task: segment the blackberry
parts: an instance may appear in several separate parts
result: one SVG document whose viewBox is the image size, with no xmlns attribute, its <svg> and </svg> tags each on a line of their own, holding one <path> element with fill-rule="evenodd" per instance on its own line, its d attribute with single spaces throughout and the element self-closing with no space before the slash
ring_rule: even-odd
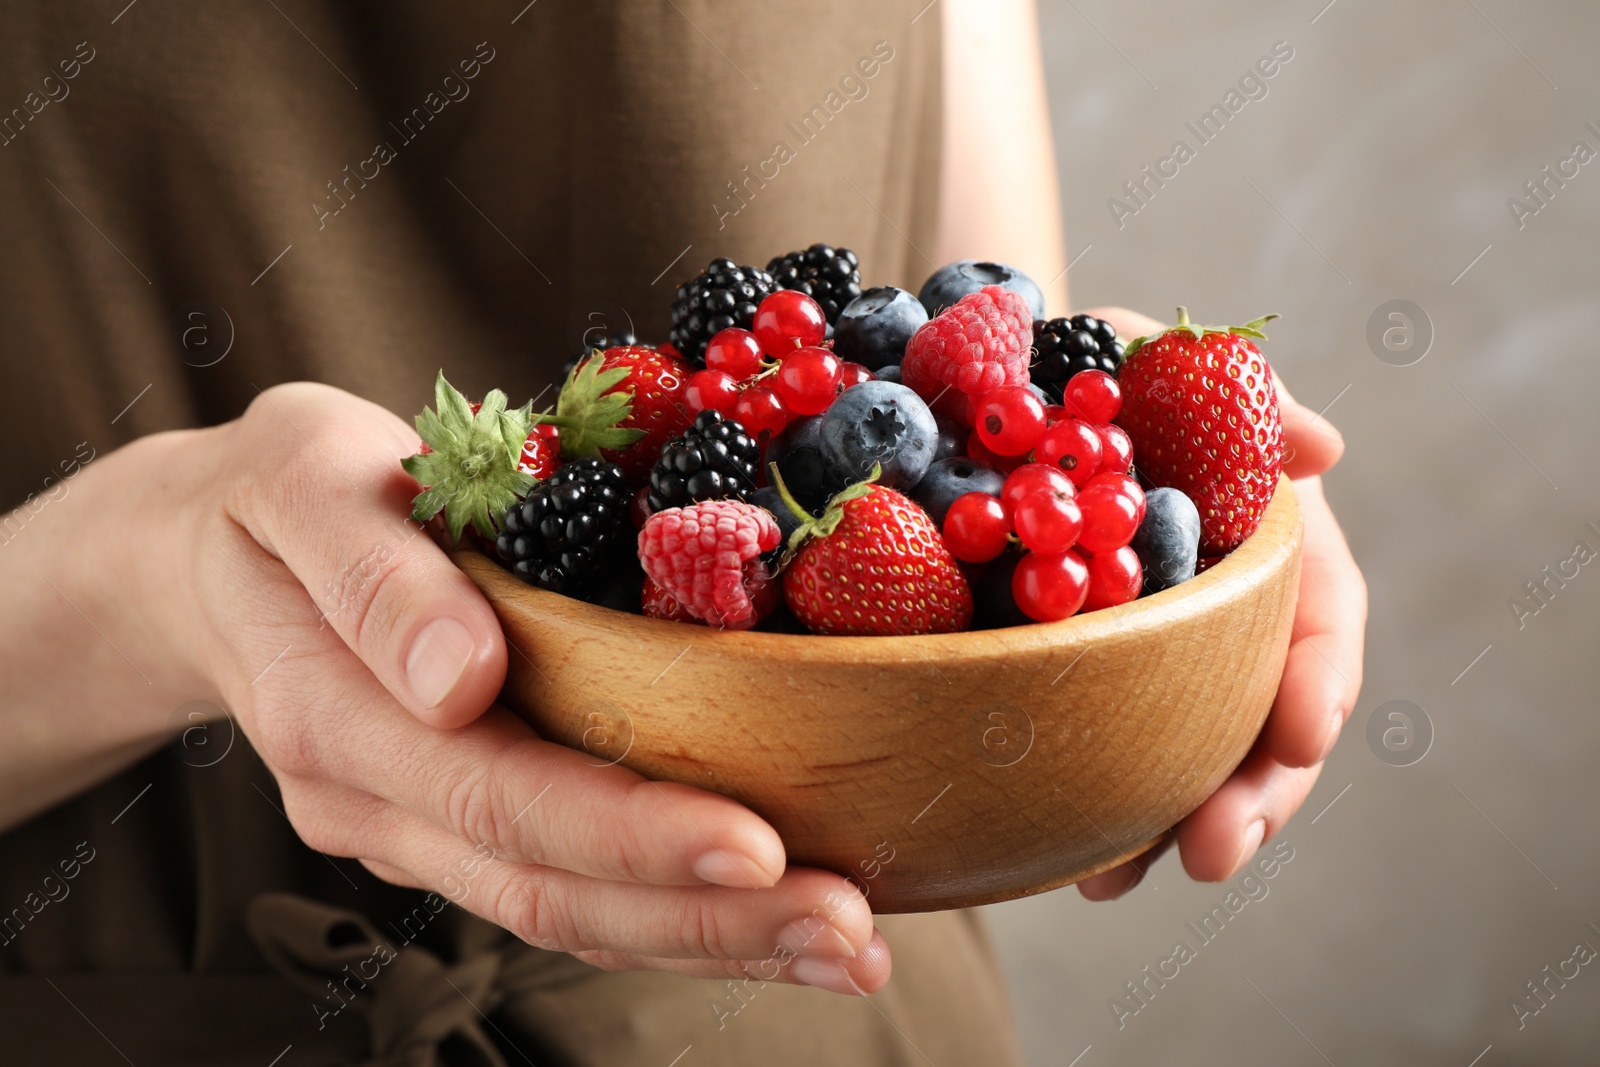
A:
<svg viewBox="0 0 1600 1067">
<path fill-rule="evenodd" d="M 666 444 L 650 475 L 648 502 L 652 513 L 702 500 L 725 498 L 743 498 L 755 488 L 760 448 L 739 423 L 725 418 L 714 410 L 701 411 L 689 428 Z"/>
<path fill-rule="evenodd" d="M 697 367 L 703 364 L 705 345 L 715 333 L 730 327 L 750 328 L 758 303 L 778 288 L 771 276 L 760 268 L 735 264 L 733 260 L 724 257 L 715 259 L 696 277 L 680 285 L 670 311 L 669 338 L 684 359 Z"/>
<path fill-rule="evenodd" d="M 1035 321 L 1033 346 L 1035 354 L 1030 370 L 1031 381 L 1044 390 L 1052 403 L 1061 404 L 1064 384 L 1075 374 L 1083 370 L 1098 369 L 1114 376 L 1122 360 L 1124 347 L 1116 338 L 1115 329 L 1106 321 L 1081 314 L 1066 318 Z"/>
<path fill-rule="evenodd" d="M 500 556 L 519 578 L 531 584 L 565 595 L 579 595 L 632 540 L 628 510 L 631 495 L 620 467 L 592 457 L 569 462 L 529 491 L 526 497 L 508 509 L 496 544 Z"/>
<path fill-rule="evenodd" d="M 830 326 L 836 324 L 843 309 L 862 294 L 858 256 L 851 250 L 817 243 L 804 250 L 796 251 L 771 259 L 766 269 L 780 288 L 804 292 L 814 298 L 822 308 Z"/>
</svg>

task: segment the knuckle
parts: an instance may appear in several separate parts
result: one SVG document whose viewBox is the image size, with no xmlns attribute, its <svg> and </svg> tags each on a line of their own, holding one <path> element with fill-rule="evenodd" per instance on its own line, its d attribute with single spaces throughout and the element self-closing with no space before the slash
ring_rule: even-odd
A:
<svg viewBox="0 0 1600 1067">
<path fill-rule="evenodd" d="M 492 906 L 497 921 L 526 942 L 537 947 L 560 951 L 570 951 L 583 945 L 571 917 L 558 907 L 552 899 L 546 879 L 537 872 L 520 872 L 504 882 L 495 895 Z"/>
<path fill-rule="evenodd" d="M 702 894 L 695 894 L 685 905 L 681 915 L 679 936 L 685 949 L 692 954 L 715 959 L 726 959 L 733 958 L 725 948 L 725 935 L 716 911 L 710 903 L 699 899 Z"/>
<path fill-rule="evenodd" d="M 526 846 L 518 839 L 509 806 L 509 793 L 505 786 L 506 779 L 499 769 L 499 757 L 492 761 L 477 765 L 464 775 L 455 766 L 450 769 L 451 778 L 443 785 L 443 812 L 447 825 L 461 838 L 475 845 L 487 845 L 496 853 L 523 863 L 541 863 L 537 848 Z"/>
<path fill-rule="evenodd" d="M 276 692 L 269 692 L 256 702 L 251 719 L 250 733 L 252 744 L 268 766 L 284 775 L 295 778 L 315 777 L 321 770 L 322 762 L 320 747 L 315 731 L 308 725 L 309 716 L 303 715 L 303 705 L 295 704 Z"/>
</svg>

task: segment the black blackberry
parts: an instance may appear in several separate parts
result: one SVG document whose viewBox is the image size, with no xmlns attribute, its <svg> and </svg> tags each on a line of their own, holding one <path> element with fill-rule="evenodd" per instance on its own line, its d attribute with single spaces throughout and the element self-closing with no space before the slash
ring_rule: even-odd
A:
<svg viewBox="0 0 1600 1067">
<path fill-rule="evenodd" d="M 738 422 L 723 418 L 718 412 L 707 410 L 700 413 L 689 428 L 666 444 L 650 475 L 648 502 L 652 512 L 684 506 L 696 501 L 723 498 L 742 498 L 755 488 L 760 448 Z"/>
<path fill-rule="evenodd" d="M 822 308 L 829 324 L 836 324 L 840 314 L 847 305 L 862 294 L 858 257 L 852 250 L 819 243 L 805 249 L 772 259 L 766 268 L 780 288 L 804 292 L 814 298 Z"/>
<path fill-rule="evenodd" d="M 591 458 L 571 461 L 529 491 L 526 497 L 508 509 L 497 542 L 498 553 L 518 577 L 531 584 L 566 595 L 577 595 L 631 542 L 630 496 L 622 470 L 614 464 Z"/>
<path fill-rule="evenodd" d="M 701 365 L 706 342 L 718 331 L 731 327 L 750 328 L 757 305 L 778 288 L 769 273 L 756 267 L 739 265 L 725 257 L 715 259 L 696 277 L 680 285 L 670 311 L 669 338 L 684 359 L 695 365 Z"/>
<path fill-rule="evenodd" d="M 1115 329 L 1106 321 L 1080 314 L 1071 317 L 1034 321 L 1034 356 L 1030 371 L 1032 382 L 1044 390 L 1053 403 L 1061 403 L 1063 386 L 1075 374 L 1083 370 L 1098 369 L 1115 376 L 1123 356 L 1124 346 L 1117 341 Z"/>
</svg>

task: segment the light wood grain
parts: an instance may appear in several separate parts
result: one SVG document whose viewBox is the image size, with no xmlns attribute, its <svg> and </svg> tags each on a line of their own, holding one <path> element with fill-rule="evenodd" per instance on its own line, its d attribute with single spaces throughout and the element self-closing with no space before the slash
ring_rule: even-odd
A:
<svg viewBox="0 0 1600 1067">
<path fill-rule="evenodd" d="M 462 552 L 456 559 L 492 602 L 513 647 L 503 699 L 545 737 L 591 753 L 597 764 L 617 761 L 650 778 L 691 784 L 739 799 L 779 830 L 792 864 L 821 866 L 854 878 L 878 913 L 937 910 L 1005 900 L 1072 883 L 1142 853 L 1214 791 L 1241 761 L 1264 724 L 1286 656 L 1298 582 L 1303 524 L 1293 489 L 1284 478 L 1258 532 L 1221 564 L 1186 584 L 1133 603 L 1055 623 L 976 633 L 878 638 L 720 632 L 615 612 L 528 587 L 481 554 Z"/>
</svg>

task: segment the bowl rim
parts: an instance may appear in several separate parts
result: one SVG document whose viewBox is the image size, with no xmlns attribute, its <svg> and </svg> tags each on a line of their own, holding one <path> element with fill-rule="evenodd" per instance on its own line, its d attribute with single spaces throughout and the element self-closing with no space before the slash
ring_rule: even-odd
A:
<svg viewBox="0 0 1600 1067">
<path fill-rule="evenodd" d="M 1162 629 L 1170 624 L 1175 614 L 1199 614 L 1230 600 L 1230 585 L 1250 585 L 1251 576 L 1276 565 L 1299 550 L 1303 534 L 1301 510 L 1291 481 L 1282 474 L 1258 529 L 1222 561 L 1185 583 L 1124 604 L 1056 621 L 981 631 L 893 636 L 838 636 L 719 630 L 648 617 L 582 601 L 527 585 L 480 551 L 464 548 L 453 554 L 457 563 L 477 584 L 492 586 L 497 608 L 536 612 L 543 617 L 558 616 L 580 627 L 631 632 L 643 640 L 667 636 L 691 649 L 713 646 L 718 654 L 819 662 L 849 662 L 857 666 L 901 664 L 910 659 L 941 662 L 964 661 L 1070 646 L 1091 646 L 1137 631 Z"/>
</svg>

